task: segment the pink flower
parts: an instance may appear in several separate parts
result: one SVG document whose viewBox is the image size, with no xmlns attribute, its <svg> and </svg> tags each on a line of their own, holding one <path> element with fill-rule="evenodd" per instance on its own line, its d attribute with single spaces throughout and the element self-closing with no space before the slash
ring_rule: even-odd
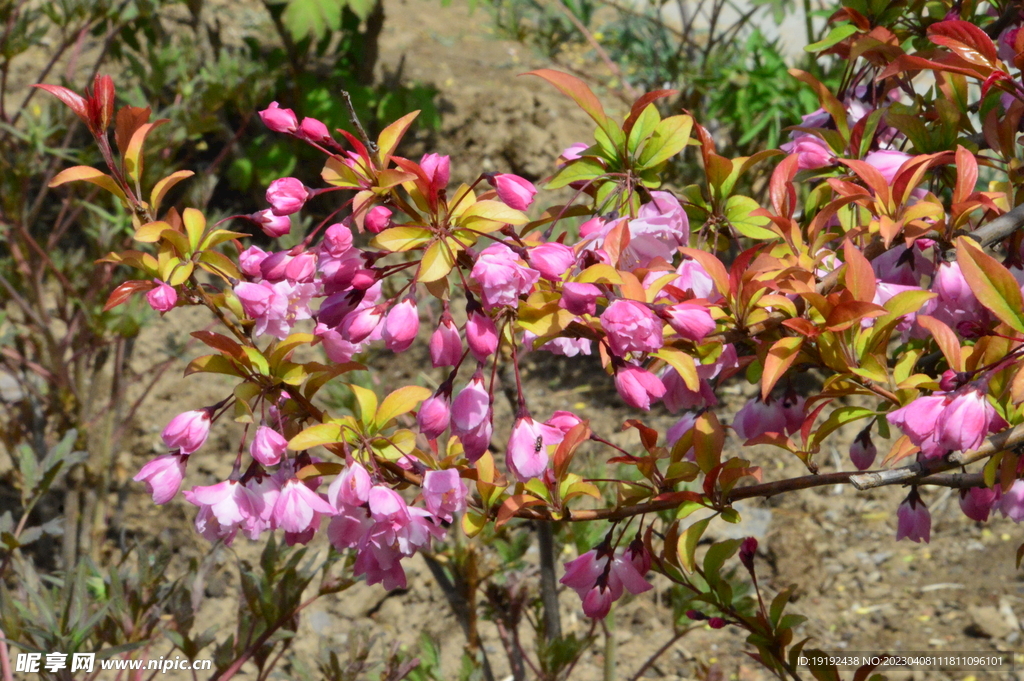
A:
<svg viewBox="0 0 1024 681">
<path fill-rule="evenodd" d="M 328 227 L 324 235 L 323 246 L 331 256 L 339 258 L 352 248 L 353 236 L 351 231 L 346 225 L 339 223 L 335 223 Z"/>
<path fill-rule="evenodd" d="M 167 503 L 176 495 L 180 488 L 185 472 L 188 456 L 181 454 L 168 454 L 157 457 L 143 466 L 133 480 L 145 483 L 154 503 L 160 505 Z"/>
<path fill-rule="evenodd" d="M 317 143 L 322 143 L 332 141 L 332 137 L 327 127 L 324 123 L 317 119 L 304 117 L 300 125 L 298 131 L 301 137 L 310 142 Z"/>
<path fill-rule="evenodd" d="M 886 417 L 890 424 L 897 426 L 908 436 L 912 443 L 920 447 L 924 455 L 929 458 L 943 456 L 948 450 L 939 444 L 937 423 L 940 415 L 945 409 L 947 394 L 938 392 L 931 395 L 917 398 L 902 408 L 889 412 Z"/>
<path fill-rule="evenodd" d="M 490 183 L 495 187 L 500 200 L 510 207 L 517 210 L 526 210 L 532 203 L 537 190 L 533 184 L 523 178 L 513 174 L 506 174 L 498 173 L 489 178 Z"/>
<path fill-rule="evenodd" d="M 999 501 L 998 488 L 973 487 L 967 490 L 960 490 L 959 500 L 960 506 L 965 515 L 973 520 L 980 522 L 986 522 L 992 509 Z"/>
<path fill-rule="evenodd" d="M 676 269 L 679 277 L 671 284 L 684 292 L 689 291 L 696 297 L 707 299 L 713 302 L 721 297 L 711 277 L 698 261 L 691 259 L 687 259 L 682 261 Z"/>
<path fill-rule="evenodd" d="M 166 446 L 172 450 L 179 450 L 181 454 L 191 454 L 200 448 L 206 440 L 210 431 L 211 415 L 209 411 L 205 409 L 182 412 L 172 419 L 162 432 L 161 437 Z"/>
<path fill-rule="evenodd" d="M 562 295 L 558 305 L 575 315 L 589 314 L 593 316 L 596 312 L 596 299 L 601 296 L 601 291 L 596 285 L 587 283 L 566 282 L 562 286 Z"/>
<path fill-rule="evenodd" d="M 545 422 L 545 425 L 558 429 L 563 435 L 567 434 L 572 428 L 583 421 L 572 412 L 561 410 L 554 412 L 551 418 Z"/>
<path fill-rule="evenodd" d="M 746 403 L 735 416 L 733 423 L 733 428 L 741 439 L 747 440 L 758 437 L 767 433 L 783 433 L 787 428 L 787 417 L 780 400 L 772 400 L 770 396 L 767 402 L 763 401 L 757 396 Z"/>
<path fill-rule="evenodd" d="M 938 445 L 945 450 L 957 450 L 964 451 L 977 448 L 982 444 L 989 433 L 1003 429 L 1007 425 L 981 391 L 975 387 L 967 387 L 947 396 L 952 397 L 937 420 L 937 435 Z"/>
<path fill-rule="evenodd" d="M 272 238 L 277 238 L 290 233 L 292 227 L 291 218 L 287 215 L 277 215 L 270 209 L 266 209 L 250 215 L 251 219 L 258 224 L 263 232 L 268 236 Z"/>
<path fill-rule="evenodd" d="M 547 447 L 561 442 L 565 435 L 558 429 L 535 421 L 530 417 L 525 416 L 517 419 L 513 427 L 507 447 L 507 465 L 510 472 L 521 482 L 525 482 L 532 478 L 540 477 L 546 469 L 549 459 Z"/>
<path fill-rule="evenodd" d="M 519 295 L 529 292 L 541 275 L 538 271 L 520 264 L 516 255 L 510 248 L 502 243 L 494 243 L 483 250 L 477 258 L 470 276 L 481 285 L 483 305 L 489 310 L 495 307 L 505 305 L 513 306 L 517 304 Z"/>
<path fill-rule="evenodd" d="M 574 357 L 580 354 L 587 355 L 591 355 L 591 340 L 583 338 L 577 338 L 557 337 L 543 344 L 540 348 L 553 354 L 568 357 Z"/>
<path fill-rule="evenodd" d="M 663 345 L 662 324 L 658 319 L 646 306 L 633 300 L 619 299 L 610 304 L 600 317 L 610 348 L 615 355 L 623 357 L 631 352 L 642 353 L 655 351 Z"/>
<path fill-rule="evenodd" d="M 382 306 L 365 307 L 354 311 L 344 317 L 339 329 L 343 337 L 353 343 L 359 343 L 366 339 L 377 330 L 383 320 L 383 311 Z"/>
<path fill-rule="evenodd" d="M 688 432 L 693 429 L 696 422 L 696 413 L 689 412 L 684 415 L 666 431 L 666 447 L 670 449 Z M 685 458 L 691 458 L 693 451 L 692 447 L 686 454 Z"/>
<path fill-rule="evenodd" d="M 1024 480 L 1016 480 L 1008 491 L 1002 494 L 998 503 L 998 507 L 1003 516 L 1009 518 L 1018 524 L 1024 517 Z"/>
<path fill-rule="evenodd" d="M 553 281 L 559 281 L 564 273 L 575 263 L 576 257 L 573 249 L 563 244 L 555 242 L 551 242 L 538 245 L 528 251 L 529 263 L 546 279 Z"/>
<path fill-rule="evenodd" d="M 564 149 L 559 156 L 566 161 L 571 161 L 580 158 L 584 152 L 588 149 L 590 145 L 580 142 L 582 143 L 575 143 Z"/>
<path fill-rule="evenodd" d="M 805 419 L 804 407 L 805 405 L 805 399 L 801 396 L 796 395 L 792 390 L 788 390 L 778 403 L 782 410 L 786 423 L 786 434 L 792 434 L 800 430 Z"/>
<path fill-rule="evenodd" d="M 367 503 L 372 483 L 370 477 L 365 468 L 359 462 L 352 462 L 341 475 L 337 476 L 329 487 L 327 495 L 329 503 L 340 512 L 344 506 L 357 507 Z"/>
<path fill-rule="evenodd" d="M 920 288 L 921 280 L 924 276 L 932 276 L 934 272 L 934 266 L 930 258 L 925 257 L 921 252 L 920 239 L 910 249 L 903 245 L 898 245 L 883 253 L 871 261 L 872 267 L 878 279 L 887 283 Z"/>
<path fill-rule="evenodd" d="M 248 277 L 255 278 L 261 276 L 261 264 L 269 255 L 257 246 L 251 246 L 240 253 L 239 258 L 239 263 L 241 271 Z"/>
<path fill-rule="evenodd" d="M 671 413 L 676 413 L 681 410 L 699 408 L 716 405 L 718 401 L 707 379 L 701 377 L 698 391 L 689 390 L 682 378 L 674 368 L 668 367 L 663 373 L 661 378 L 666 389 L 662 402 Z"/>
<path fill-rule="evenodd" d="M 978 301 L 963 275 L 958 263 L 954 261 L 949 263 L 940 263 L 932 283 L 931 289 L 939 294 L 939 300 L 946 305 L 961 310 L 971 310 L 981 305 Z"/>
<path fill-rule="evenodd" d="M 877 449 L 873 443 L 868 429 L 865 429 L 860 432 L 851 445 L 849 454 L 851 461 L 856 468 L 861 471 L 869 469 L 873 464 L 877 455 Z"/>
<path fill-rule="evenodd" d="M 177 301 L 177 294 L 175 289 L 166 283 L 159 280 L 153 279 L 156 287 L 150 290 L 147 295 L 147 301 L 153 310 L 163 313 L 168 311 L 174 307 Z"/>
<path fill-rule="evenodd" d="M 288 251 L 271 252 L 260 264 L 260 273 L 263 279 L 272 284 L 286 279 L 286 271 L 288 266 L 294 258 Z"/>
<path fill-rule="evenodd" d="M 216 519 L 221 528 L 228 528 L 238 525 L 254 514 L 253 506 L 249 490 L 235 480 L 228 480 L 209 486 L 197 486 L 184 493 L 186 500 L 199 507 L 209 507 L 209 511 Z"/>
<path fill-rule="evenodd" d="M 256 433 L 250 445 L 250 453 L 254 459 L 264 466 L 271 466 L 279 464 L 287 448 L 287 440 L 275 430 L 262 424 L 257 429 Z"/>
<path fill-rule="evenodd" d="M 560 582 L 574 589 L 583 601 L 583 611 L 589 617 L 599 620 L 608 614 L 611 604 L 622 596 L 625 589 L 634 595 L 650 590 L 653 586 L 645 580 L 643 574 L 637 567 L 649 567 L 649 557 L 645 560 L 646 551 L 637 551 L 631 544 L 629 549 L 623 554 L 612 556 L 610 550 L 604 547 L 589 551 L 575 560 L 565 564 L 566 572 Z"/>
<path fill-rule="evenodd" d="M 282 340 L 286 338 L 295 322 L 310 318 L 309 302 L 317 290 L 317 285 L 310 283 L 295 283 L 287 281 L 272 283 L 264 281 L 259 283 L 244 282 L 236 285 L 234 291 L 240 300 L 246 313 L 256 321 L 253 333 L 257 336 L 268 333 Z"/>
<path fill-rule="evenodd" d="M 817 169 L 831 165 L 835 162 L 835 155 L 824 140 L 812 134 L 804 134 L 791 142 L 781 145 L 782 150 L 790 154 L 797 153 L 798 161 L 798 169 L 803 170 Z"/>
<path fill-rule="evenodd" d="M 615 375 L 615 385 L 619 394 L 627 404 L 633 407 L 649 411 L 651 404 L 662 397 L 666 390 L 664 384 L 652 373 L 634 364 L 630 363 L 618 369 Z"/>
<path fill-rule="evenodd" d="M 888 184 L 892 185 L 901 166 L 912 157 L 908 154 L 903 152 L 892 150 L 880 150 L 871 152 L 865 156 L 864 161 L 878 170 L 882 175 Z"/>
<path fill-rule="evenodd" d="M 652 191 L 652 201 L 641 206 L 636 219 L 629 221 L 630 243 L 622 253 L 622 265 L 629 268 L 646 267 L 657 257 L 671 263 L 679 246 L 687 246 L 689 239 L 689 223 L 687 215 L 678 200 L 670 193 L 663 191 Z"/>
<path fill-rule="evenodd" d="M 244 483 L 249 493 L 249 499 L 253 512 L 242 523 L 242 529 L 250 539 L 257 540 L 263 531 L 276 529 L 273 517 L 273 510 L 280 493 L 280 484 L 274 476 L 258 473 Z"/>
<path fill-rule="evenodd" d="M 384 323 L 382 334 L 386 347 L 390 350 L 397 353 L 408 349 L 417 336 L 419 328 L 419 317 L 416 303 L 411 299 L 407 298 L 394 306 L 388 313 Z"/>
<path fill-rule="evenodd" d="M 468 491 L 467 487 L 460 477 L 457 469 L 430 470 L 424 476 L 422 488 L 425 506 L 430 513 L 448 522 L 452 522 L 454 515 L 465 510 Z"/>
<path fill-rule="evenodd" d="M 929 543 L 930 539 L 931 520 L 929 511 L 915 490 L 913 489 L 906 499 L 902 502 L 897 511 L 897 541 L 907 538 L 918 543 L 922 541 Z"/>
<path fill-rule="evenodd" d="M 465 327 L 467 342 L 472 353 L 478 362 L 485 362 L 489 356 L 495 352 L 498 346 L 498 336 L 496 327 L 492 319 L 485 313 L 475 310 L 469 313 Z"/>
<path fill-rule="evenodd" d="M 364 219 L 364 225 L 368 231 L 375 234 L 383 231 L 391 226 L 391 221 L 392 211 L 384 206 L 376 206 L 368 212 Z"/>
<path fill-rule="evenodd" d="M 420 165 L 428 179 L 429 185 L 428 189 L 433 194 L 447 187 L 450 177 L 450 160 L 448 156 L 431 153 L 423 156 L 420 162 Z"/>
<path fill-rule="evenodd" d="M 684 302 L 662 309 L 661 314 L 681 337 L 699 343 L 706 336 L 715 330 L 715 323 L 708 308 L 697 304 Z"/>
<path fill-rule="evenodd" d="M 460 332 L 447 311 L 442 314 L 439 325 L 430 338 L 429 346 L 432 364 L 435 368 L 445 366 L 455 366 L 461 358 L 463 350 Z M 494 341 L 497 340 L 495 331 Z"/>
<path fill-rule="evenodd" d="M 316 270 L 316 257 L 313 253 L 305 252 L 292 257 L 283 270 L 286 279 L 291 282 L 300 283 L 311 283 Z"/>
<path fill-rule="evenodd" d="M 290 109 L 281 109 L 276 101 L 270 104 L 268 108 L 259 112 L 260 117 L 267 128 L 275 132 L 282 133 L 294 133 L 298 127 L 298 121 L 294 112 Z"/>
<path fill-rule="evenodd" d="M 295 478 L 290 478 L 283 485 L 274 507 L 273 514 L 276 526 L 292 533 L 302 533 L 311 528 L 315 529 L 319 523 L 320 515 L 332 516 L 336 513 L 335 509 L 317 493 L 312 490 L 303 482 Z"/>
<path fill-rule="evenodd" d="M 266 201 L 271 204 L 273 215 L 284 216 L 298 212 L 311 195 L 309 191 L 300 180 L 292 177 L 278 179 L 271 183 L 266 194 Z"/>
<path fill-rule="evenodd" d="M 563 584 L 575 590 L 582 599 L 595 584 L 598 578 L 604 571 L 608 558 L 607 553 L 599 558 L 597 550 L 592 549 L 573 560 L 564 564 L 565 574 L 559 581 Z"/>
<path fill-rule="evenodd" d="M 451 419 L 450 407 L 448 395 L 442 393 L 432 396 L 423 402 L 417 414 L 417 421 L 420 431 L 429 440 L 433 440 L 440 436 L 448 427 Z"/>
<path fill-rule="evenodd" d="M 484 386 L 482 374 L 478 371 L 463 390 L 455 398 L 452 404 L 452 431 L 462 442 L 467 458 L 472 462 L 478 460 L 487 450 L 492 432 L 490 395 Z"/>
</svg>

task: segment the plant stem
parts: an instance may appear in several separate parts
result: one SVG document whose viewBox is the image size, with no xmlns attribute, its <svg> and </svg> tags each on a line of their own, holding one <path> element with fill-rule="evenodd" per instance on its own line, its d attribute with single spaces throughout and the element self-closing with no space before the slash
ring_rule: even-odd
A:
<svg viewBox="0 0 1024 681">
<path fill-rule="evenodd" d="M 540 585 L 541 595 L 544 611 L 544 627 L 546 640 L 551 641 L 561 637 L 561 630 L 555 564 L 553 528 L 553 523 L 541 522 L 536 524 L 540 557 Z"/>
</svg>

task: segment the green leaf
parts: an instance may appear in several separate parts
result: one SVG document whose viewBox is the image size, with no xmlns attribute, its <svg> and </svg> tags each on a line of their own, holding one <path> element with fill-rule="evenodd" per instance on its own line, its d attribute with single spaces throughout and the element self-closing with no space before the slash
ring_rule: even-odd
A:
<svg viewBox="0 0 1024 681">
<path fill-rule="evenodd" d="M 706 518 L 696 522 L 685 530 L 679 536 L 677 545 L 678 559 L 680 564 L 687 573 L 692 572 L 695 566 L 695 554 L 698 542 L 709 524 L 711 518 Z"/>
<path fill-rule="evenodd" d="M 606 172 L 604 166 L 594 158 L 582 157 L 567 164 L 557 172 L 545 186 L 546 189 L 557 189 L 568 185 L 574 182 L 585 182 L 601 176 Z"/>
<path fill-rule="evenodd" d="M 343 438 L 341 425 L 336 423 L 326 423 L 313 425 L 299 433 L 289 441 L 288 448 L 297 451 L 302 451 L 317 446 L 341 442 Z"/>
<path fill-rule="evenodd" d="M 995 259 L 983 252 L 975 242 L 967 237 L 958 237 L 957 242 L 957 261 L 969 286 L 979 301 L 999 319 L 1017 331 L 1024 333 L 1024 301 L 1019 287 L 1009 270 Z"/>
<path fill-rule="evenodd" d="M 853 24 L 846 23 L 835 26 L 824 39 L 815 43 L 808 45 L 803 49 L 808 52 L 819 52 L 824 50 L 837 44 L 843 40 L 860 31 Z"/>
<path fill-rule="evenodd" d="M 692 116 L 684 115 L 678 115 L 664 119 L 658 124 L 642 152 L 639 160 L 638 167 L 643 168 L 653 167 L 671 158 L 682 151 L 689 141 L 693 122 Z"/>
<path fill-rule="evenodd" d="M 744 196 L 733 196 L 728 199 L 725 210 L 725 217 L 734 228 L 743 235 L 749 238 L 762 240 L 777 239 L 779 235 L 765 226 L 771 223 L 769 217 L 750 215 L 760 207 L 754 199 Z"/>
<path fill-rule="evenodd" d="M 281 17 L 282 21 L 291 34 L 292 38 L 297 41 L 311 35 L 318 40 L 323 38 L 328 31 L 337 31 L 340 27 L 342 11 L 347 4 L 346 0 L 290 0 Z"/>
</svg>

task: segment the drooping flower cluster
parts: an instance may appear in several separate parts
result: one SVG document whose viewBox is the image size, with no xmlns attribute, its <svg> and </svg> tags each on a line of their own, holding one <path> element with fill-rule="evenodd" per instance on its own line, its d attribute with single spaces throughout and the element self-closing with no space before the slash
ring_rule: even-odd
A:
<svg viewBox="0 0 1024 681">
<path fill-rule="evenodd" d="M 624 551 L 615 551 L 607 542 L 565 564 L 566 574 L 560 579 L 561 583 L 575 590 L 581 599 L 584 613 L 593 619 L 601 619 L 607 616 L 613 603 L 623 596 L 625 591 L 635 595 L 648 591 L 654 587 L 644 578 L 651 568 L 652 559 L 642 541 L 637 537 Z"/>
</svg>

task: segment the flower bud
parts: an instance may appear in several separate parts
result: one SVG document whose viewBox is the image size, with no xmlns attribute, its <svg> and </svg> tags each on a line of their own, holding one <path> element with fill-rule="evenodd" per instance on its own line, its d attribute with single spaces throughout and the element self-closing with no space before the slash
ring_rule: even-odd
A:
<svg viewBox="0 0 1024 681">
<path fill-rule="evenodd" d="M 328 227 L 324 236 L 323 246 L 331 256 L 338 257 L 342 256 L 351 249 L 353 241 L 353 236 L 351 230 L 345 224 L 337 223 Z"/>
<path fill-rule="evenodd" d="M 445 312 L 442 316 L 439 325 L 431 337 L 429 345 L 432 364 L 435 368 L 445 366 L 455 366 L 459 361 L 462 355 L 462 343 L 459 331 L 449 313 Z"/>
<path fill-rule="evenodd" d="M 725 627 L 727 623 L 723 618 L 719 617 L 711 617 L 708 621 L 708 625 L 713 629 L 720 629 Z"/>
<path fill-rule="evenodd" d="M 261 276 L 261 264 L 269 255 L 257 246 L 250 246 L 239 255 L 239 261 L 240 269 L 246 276 L 254 278 Z"/>
<path fill-rule="evenodd" d="M 851 445 L 850 450 L 850 457 L 851 461 L 857 469 L 861 471 L 866 470 L 872 466 L 877 456 L 877 450 L 872 441 L 869 429 L 866 428 L 860 432 Z"/>
<path fill-rule="evenodd" d="M 692 620 L 696 621 L 700 621 L 707 620 L 708 616 L 702 612 L 692 609 L 686 611 L 686 617 Z"/>
<path fill-rule="evenodd" d="M 562 276 L 576 260 L 576 256 L 572 248 L 558 242 L 550 242 L 538 245 L 528 251 L 528 258 L 531 266 L 541 273 L 542 277 L 551 281 L 559 281 Z"/>
<path fill-rule="evenodd" d="M 287 448 L 287 440 L 275 430 L 262 424 L 258 429 L 250 445 L 250 453 L 254 459 L 264 466 L 273 466 L 279 463 Z"/>
<path fill-rule="evenodd" d="M 496 351 L 498 344 L 498 338 L 496 326 L 491 318 L 482 312 L 475 310 L 470 312 L 465 326 L 467 342 L 474 357 L 481 362 L 486 361 L 488 357 Z"/>
<path fill-rule="evenodd" d="M 273 101 L 267 109 L 259 112 L 260 117 L 267 128 L 275 132 L 284 133 L 294 133 L 298 127 L 298 121 L 294 112 L 290 109 L 286 109 L 280 108 L 278 102 Z"/>
<path fill-rule="evenodd" d="M 419 319 L 417 306 L 413 300 L 407 298 L 393 307 L 388 313 L 385 320 L 382 334 L 386 347 L 396 353 L 406 350 L 416 338 L 419 328 Z"/>
<path fill-rule="evenodd" d="M 448 395 L 440 394 L 431 397 L 423 402 L 417 415 L 417 422 L 421 433 L 430 440 L 436 439 L 448 428 L 451 416 Z"/>
<path fill-rule="evenodd" d="M 292 227 L 291 218 L 286 215 L 277 215 L 270 208 L 253 214 L 249 217 L 256 222 L 264 233 L 271 238 L 277 238 L 285 235 L 290 232 Z"/>
<path fill-rule="evenodd" d="M 177 299 L 177 294 L 175 289 L 166 283 L 159 280 L 154 279 L 156 287 L 149 291 L 147 295 L 147 300 L 152 309 L 162 313 L 170 310 L 175 306 Z"/>
<path fill-rule="evenodd" d="M 332 141 L 332 138 L 326 125 L 317 119 L 305 117 L 300 124 L 298 129 L 299 135 L 309 142 L 318 143 L 322 143 Z"/>
<path fill-rule="evenodd" d="M 499 173 L 490 177 L 489 181 L 496 189 L 499 199 L 511 208 L 518 210 L 525 210 L 532 204 L 534 197 L 538 190 L 532 183 L 523 178 L 513 174 L 503 174 Z"/>
<path fill-rule="evenodd" d="M 166 446 L 172 450 L 179 450 L 183 454 L 191 454 L 200 448 L 207 438 L 210 430 L 211 420 L 211 413 L 205 409 L 182 412 L 172 419 L 162 432 L 161 436 Z"/>
<path fill-rule="evenodd" d="M 749 572 L 754 572 L 754 560 L 758 546 L 757 538 L 751 537 L 747 537 L 742 541 L 739 553 L 739 558 L 741 562 Z"/>
<path fill-rule="evenodd" d="M 383 231 L 391 226 L 391 221 L 392 211 L 384 206 L 376 206 L 367 213 L 364 219 L 364 225 L 368 231 L 375 234 Z"/>
<path fill-rule="evenodd" d="M 266 193 L 266 201 L 271 204 L 273 215 L 284 216 L 296 213 L 301 209 L 310 196 L 310 192 L 299 179 L 291 177 L 277 179 L 271 183 Z"/>
</svg>

